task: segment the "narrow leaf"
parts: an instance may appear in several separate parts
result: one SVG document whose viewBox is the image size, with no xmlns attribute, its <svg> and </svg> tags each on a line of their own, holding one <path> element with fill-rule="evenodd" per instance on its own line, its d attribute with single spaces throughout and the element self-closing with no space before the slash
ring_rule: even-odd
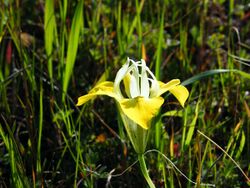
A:
<svg viewBox="0 0 250 188">
<path fill-rule="evenodd" d="M 76 8 L 76 9 L 73 20 L 70 33 L 68 44 L 67 54 L 65 72 L 64 71 L 63 88 L 63 100 L 64 102 L 66 91 L 67 93 L 68 86 L 73 70 L 77 52 L 79 39 L 80 32 L 83 27 L 83 0 L 80 0 L 78 4 Z"/>
<path fill-rule="evenodd" d="M 198 81 L 206 77 L 208 77 L 212 76 L 216 74 L 225 73 L 233 72 L 234 73 L 239 74 L 243 77 L 247 79 L 250 79 L 250 74 L 236 69 L 213 69 L 215 70 L 211 70 L 203 72 L 188 79 L 182 82 L 182 85 L 186 86 L 187 85 L 194 83 L 196 81 Z"/>
<path fill-rule="evenodd" d="M 54 1 L 48 0 L 46 0 L 45 2 L 45 6 L 44 25 L 44 32 L 45 46 L 45 50 L 47 55 L 48 61 L 48 70 L 50 78 L 51 80 L 53 76 L 52 62 L 52 58 L 51 58 L 53 47 L 53 43 L 56 37 L 56 22 L 54 12 Z"/>
</svg>

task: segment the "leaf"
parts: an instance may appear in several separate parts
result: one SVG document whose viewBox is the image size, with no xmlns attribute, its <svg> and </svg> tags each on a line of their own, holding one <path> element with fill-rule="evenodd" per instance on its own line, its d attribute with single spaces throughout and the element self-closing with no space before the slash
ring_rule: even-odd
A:
<svg viewBox="0 0 250 188">
<path fill-rule="evenodd" d="M 44 29 L 45 49 L 48 59 L 48 70 L 50 78 L 51 80 L 53 76 L 53 74 L 52 58 L 51 57 L 53 48 L 53 44 L 57 34 L 56 27 L 56 22 L 54 12 L 54 1 L 48 0 L 46 0 L 45 2 L 45 6 L 44 25 Z"/>
<path fill-rule="evenodd" d="M 237 160 L 240 156 L 244 148 L 246 139 L 244 131 L 242 129 L 241 136 L 240 144 L 237 151 L 235 159 L 236 158 Z"/>
<path fill-rule="evenodd" d="M 193 135 L 194 133 L 196 123 L 198 118 L 199 110 L 199 105 L 200 101 L 199 100 L 196 106 L 195 113 L 195 114 L 193 119 L 190 125 L 190 127 L 188 131 L 186 139 L 184 144 L 186 148 L 188 146 L 189 146 L 190 143 Z"/>
<path fill-rule="evenodd" d="M 183 111 L 177 110 L 170 110 L 172 111 L 168 111 L 161 115 L 163 117 L 167 116 L 178 117 L 182 117 L 183 115 Z"/>
<path fill-rule="evenodd" d="M 66 64 L 63 81 L 63 100 L 64 102 L 66 92 L 67 92 L 68 87 L 71 75 L 72 75 L 73 70 L 77 52 L 79 39 L 80 32 L 83 27 L 83 0 L 80 0 L 76 8 L 75 14 L 74 15 L 70 33 L 67 52 Z"/>
<path fill-rule="evenodd" d="M 198 81 L 206 77 L 212 76 L 216 74 L 224 73 L 228 73 L 230 72 L 234 73 L 239 74 L 243 77 L 248 78 L 246 79 L 250 79 L 250 74 L 236 69 L 213 69 L 215 70 L 211 70 L 203 72 L 188 79 L 182 82 L 181 85 L 185 86 L 193 83 L 196 81 Z"/>
</svg>

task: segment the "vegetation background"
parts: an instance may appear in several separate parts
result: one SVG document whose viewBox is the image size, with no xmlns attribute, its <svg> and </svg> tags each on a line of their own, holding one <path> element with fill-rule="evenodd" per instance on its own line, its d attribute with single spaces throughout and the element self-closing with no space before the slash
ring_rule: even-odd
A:
<svg viewBox="0 0 250 188">
<path fill-rule="evenodd" d="M 184 110 L 179 106 L 172 96 L 166 96 L 167 100 L 153 125 L 147 149 L 156 149 L 162 153 L 149 150 L 145 155 L 149 170 L 156 187 L 205 187 L 200 183 L 208 183 L 227 188 L 248 187 L 247 177 L 250 171 L 250 52 L 250 2 L 246 0 L 138 0 L 130 1 L 106 0 L 86 1 L 50 0 L 40 1 L 20 0 L 0 0 L 0 187 L 146 187 L 146 183 L 136 162 L 137 159 L 125 133 L 113 101 L 105 96 L 78 109 L 75 105 L 78 97 L 86 93 L 97 83 L 104 80 L 113 80 L 117 71 L 125 62 L 127 57 L 137 60 L 145 56 L 147 64 L 159 79 L 166 82 L 174 78 L 180 78 L 190 91 L 190 96 Z M 162 154 L 166 156 L 196 185 L 186 179 Z"/>
</svg>

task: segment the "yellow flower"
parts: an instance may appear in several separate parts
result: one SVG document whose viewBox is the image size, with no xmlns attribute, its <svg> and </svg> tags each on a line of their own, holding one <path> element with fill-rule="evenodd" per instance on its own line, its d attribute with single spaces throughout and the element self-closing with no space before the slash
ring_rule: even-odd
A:
<svg viewBox="0 0 250 188">
<path fill-rule="evenodd" d="M 118 103 L 123 113 L 143 128 L 147 130 L 150 126 L 150 121 L 156 114 L 162 105 L 165 100 L 159 96 L 168 91 L 169 91 L 175 96 L 182 106 L 183 106 L 189 94 L 188 90 L 184 86 L 180 85 L 180 79 L 174 79 L 167 83 L 166 84 L 156 80 L 155 76 L 153 74 L 146 65 L 144 60 L 136 62 L 128 58 L 127 62 L 118 72 L 115 79 L 114 83 L 107 81 L 101 83 L 97 85 L 87 94 L 78 98 L 77 106 L 79 106 L 98 95 L 106 95 L 111 97 L 115 99 Z M 125 91 L 123 94 L 121 90 L 122 88 L 121 82 L 123 80 Z"/>
<path fill-rule="evenodd" d="M 168 91 L 172 93 L 177 99 L 183 107 L 189 94 L 188 90 L 184 86 L 180 85 L 180 79 L 174 79 L 165 84 L 165 83 L 158 81 L 153 74 L 146 65 L 145 60 L 138 61 L 136 62 L 128 58 L 126 64 L 123 65 L 119 71 L 118 71 L 114 82 L 106 81 L 101 83 L 97 85 L 85 95 L 78 98 L 77 106 L 81 105 L 92 99 L 98 95 L 106 95 L 113 98 L 117 101 L 119 111 L 123 120 L 126 130 L 135 149 L 139 153 L 143 152 L 146 146 L 148 129 L 149 129 L 151 125 L 151 121 L 157 113 L 164 102 L 164 99 L 160 96 L 164 93 Z"/>
</svg>

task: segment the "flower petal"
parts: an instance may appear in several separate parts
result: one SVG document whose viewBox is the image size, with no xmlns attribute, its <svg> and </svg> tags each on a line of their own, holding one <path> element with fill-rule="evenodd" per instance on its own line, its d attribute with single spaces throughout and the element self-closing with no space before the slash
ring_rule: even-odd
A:
<svg viewBox="0 0 250 188">
<path fill-rule="evenodd" d="M 136 75 L 135 71 L 131 74 L 130 81 L 130 94 L 132 98 L 134 98 L 140 95 L 139 88 L 139 78 L 137 74 Z"/>
<path fill-rule="evenodd" d="M 175 86 L 168 90 L 176 97 L 176 98 L 180 103 L 182 106 L 183 108 L 184 106 L 184 104 L 187 99 L 189 95 L 189 91 L 186 89 L 187 88 L 181 85 L 177 85 L 179 86 Z"/>
<path fill-rule="evenodd" d="M 118 93 L 122 98 L 122 94 L 120 90 L 120 83 L 121 81 L 127 73 L 129 66 L 130 59 L 128 57 L 126 64 L 123 65 L 119 70 L 116 75 L 116 77 L 114 83 L 114 89 L 116 93 Z"/>
<path fill-rule="evenodd" d="M 159 96 L 168 91 L 173 87 L 175 87 L 175 86 L 180 84 L 180 80 L 178 79 L 174 79 L 170 81 L 166 83 L 166 84 L 160 81 L 158 81 L 160 88 L 158 93 L 158 97 Z"/>
<path fill-rule="evenodd" d="M 119 101 L 119 102 L 121 109 L 125 115 L 143 128 L 145 129 L 149 129 L 152 118 L 156 115 L 164 101 L 164 100 L 162 97 L 146 98 L 140 96 L 132 99 L 123 99 Z"/>
<path fill-rule="evenodd" d="M 123 79 L 124 87 L 125 87 L 125 91 L 128 97 L 131 98 L 130 91 L 130 85 L 131 77 L 130 73 L 127 73 Z"/>
<path fill-rule="evenodd" d="M 148 98 L 149 96 L 149 92 L 150 88 L 149 85 L 148 76 L 146 70 L 146 64 L 144 60 L 142 58 L 141 61 L 142 65 L 141 70 L 141 86 L 140 90 L 141 92 L 141 96 Z"/>
<path fill-rule="evenodd" d="M 159 81 L 152 79 L 148 79 L 151 81 L 150 96 L 148 97 L 152 98 L 158 96 L 160 86 L 159 85 Z"/>
<path fill-rule="evenodd" d="M 114 93 L 114 83 L 112 82 L 106 81 L 104 82 L 103 82 L 99 84 L 92 89 L 91 89 L 89 93 L 78 98 L 78 101 L 76 105 L 79 106 L 85 103 L 91 99 L 98 95 L 106 95 L 116 99 L 119 97 Z"/>
</svg>

